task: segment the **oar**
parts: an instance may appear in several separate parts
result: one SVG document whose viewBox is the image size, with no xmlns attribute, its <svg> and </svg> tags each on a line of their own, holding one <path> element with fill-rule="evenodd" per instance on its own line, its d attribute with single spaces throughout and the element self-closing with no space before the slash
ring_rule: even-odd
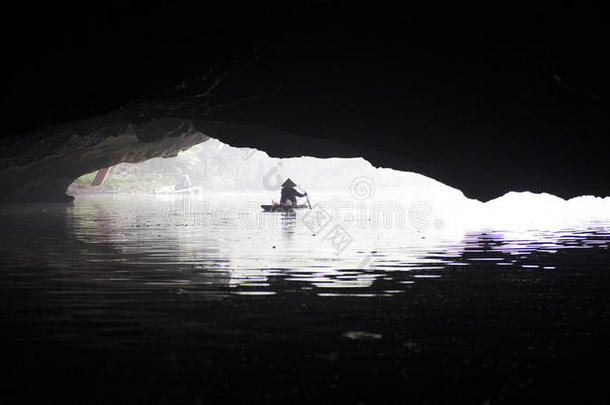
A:
<svg viewBox="0 0 610 405">
<path fill-rule="evenodd" d="M 308 202 L 309 209 L 311 209 L 311 205 L 307 194 L 303 189 L 306 198 L 307 204 Z"/>
</svg>

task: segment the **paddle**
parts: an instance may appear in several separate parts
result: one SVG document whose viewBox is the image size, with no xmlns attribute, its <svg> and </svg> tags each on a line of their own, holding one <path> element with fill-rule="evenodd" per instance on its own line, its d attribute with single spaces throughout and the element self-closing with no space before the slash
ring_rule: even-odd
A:
<svg viewBox="0 0 610 405">
<path fill-rule="evenodd" d="M 306 190 L 303 190 L 306 198 L 307 204 L 308 202 L 309 209 L 311 209 L 311 205 L 307 194 L 305 191 Z"/>
</svg>

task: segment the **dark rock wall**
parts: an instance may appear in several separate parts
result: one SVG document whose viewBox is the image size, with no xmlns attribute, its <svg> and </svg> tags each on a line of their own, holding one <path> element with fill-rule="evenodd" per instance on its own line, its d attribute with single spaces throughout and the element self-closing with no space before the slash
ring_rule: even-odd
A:
<svg viewBox="0 0 610 405">
<path fill-rule="evenodd" d="M 71 201 L 71 197 L 65 195 L 65 191 L 74 180 L 83 174 L 124 162 L 135 163 L 155 157 L 167 157 L 174 156 L 180 151 L 205 141 L 208 137 L 197 131 L 192 124 L 177 119 L 151 120 L 146 123 L 135 124 L 123 121 L 117 116 L 109 115 L 93 120 L 63 125 L 47 129 L 28 136 L 4 141 L 4 151 L 9 157 L 1 160 L 0 181 L 0 202 L 58 202 Z"/>
<path fill-rule="evenodd" d="M 5 67 L 11 68 L 3 95 L 5 133 L 11 136 L 1 144 L 0 179 L 8 201 L 56 195 L 73 176 L 129 158 L 127 150 L 139 151 L 170 138 L 178 142 L 168 152 L 196 142 L 188 127 L 236 146 L 252 146 L 276 156 L 363 156 L 375 165 L 421 173 L 463 191 L 466 196 L 486 201 L 510 191 L 548 192 L 564 198 L 586 194 L 609 196 L 610 170 L 606 140 L 610 134 L 608 64 L 605 56 L 607 23 L 598 9 L 557 4 L 546 6 L 467 8 L 462 2 L 451 8 L 433 6 L 432 14 L 412 7 L 408 11 L 381 4 L 317 1 L 235 7 L 225 2 L 205 3 L 200 11 L 187 10 L 172 2 L 143 6 L 123 1 L 96 8 L 64 6 L 55 3 L 32 12 L 28 5 L 5 11 L 16 26 L 3 25 Z M 85 164 L 79 155 L 130 127 L 142 143 L 126 144 Z M 143 154 L 142 158 L 165 153 L 161 147 Z"/>
</svg>

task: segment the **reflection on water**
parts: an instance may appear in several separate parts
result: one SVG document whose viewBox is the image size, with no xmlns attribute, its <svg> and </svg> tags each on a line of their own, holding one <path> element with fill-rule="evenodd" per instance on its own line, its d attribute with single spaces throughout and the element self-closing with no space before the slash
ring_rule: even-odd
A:
<svg viewBox="0 0 610 405">
<path fill-rule="evenodd" d="M 390 296 L 404 293 L 420 282 L 431 283 L 455 270 L 475 266 L 505 266 L 515 269 L 553 271 L 559 265 L 554 254 L 561 250 L 584 249 L 608 250 L 610 224 L 587 224 L 569 229 L 515 231 L 483 230 L 444 233 L 436 229 L 426 232 L 407 227 L 395 230 L 390 227 L 362 228 L 349 218 L 340 225 L 352 238 L 351 243 L 338 254 L 333 249 L 332 241 L 312 232 L 302 219 L 309 211 L 286 213 L 261 213 L 256 204 L 241 204 L 247 208 L 237 212 L 206 212 L 207 203 L 195 211 L 199 219 L 196 223 L 177 223 L 168 219 L 168 201 L 151 199 L 91 197 L 81 199 L 72 205 L 29 205 L 4 207 L 2 214 L 4 244 L 0 247 L 3 269 L 0 275 L 2 282 L 25 288 L 40 288 L 55 300 L 70 302 L 87 295 L 87 302 L 107 299 L 109 295 L 129 301 L 164 293 L 208 299 L 237 295 L 268 295 L 306 289 L 319 296 Z"/>
<path fill-rule="evenodd" d="M 314 232 L 301 221 L 307 212 L 262 214 L 254 203 L 246 211 L 217 215 L 201 209 L 198 223 L 182 225 L 167 220 L 167 201 L 95 197 L 79 200 L 72 205 L 26 205 L 1 207 L 2 231 L 0 284 L 3 294 L 0 323 L 10 326 L 9 336 L 16 341 L 62 340 L 85 346 L 106 345 L 127 347 L 140 344 L 144 338 L 173 340 L 177 332 L 167 325 L 180 325 L 182 337 L 198 332 L 224 342 L 230 330 L 239 330 L 250 315 L 246 311 L 236 315 L 235 306 L 259 304 L 261 299 L 278 300 L 254 327 L 260 339 L 273 341 L 268 333 L 278 328 L 309 336 L 321 327 L 348 329 L 336 334 L 339 338 L 352 329 L 366 328 L 381 310 L 388 319 L 403 315 L 404 306 L 427 302 L 432 318 L 443 301 L 451 316 L 434 327 L 451 324 L 462 316 L 472 322 L 483 319 L 486 324 L 497 322 L 498 313 L 484 313 L 486 306 L 504 299 L 519 309 L 527 324 L 528 299 L 552 296 L 570 303 L 578 298 L 563 291 L 572 287 L 589 297 L 576 303 L 598 319 L 603 336 L 607 335 L 608 299 L 597 302 L 610 285 L 607 271 L 610 224 L 592 223 L 568 229 L 515 231 L 503 230 L 423 231 L 407 227 L 402 229 L 364 229 L 347 220 L 340 224 L 354 240 L 338 255 L 330 242 Z M 402 328 L 386 320 L 388 330 L 346 336 L 389 336 Z M 328 300 L 344 300 L 350 307 L 363 302 L 358 316 L 342 305 L 327 307 Z M 303 300 L 298 312 L 287 302 Z M 409 345 L 424 350 L 422 344 L 406 340 Z M 502 327 L 520 327 L 509 322 Z M 558 305 L 548 303 L 551 312 Z"/>
</svg>

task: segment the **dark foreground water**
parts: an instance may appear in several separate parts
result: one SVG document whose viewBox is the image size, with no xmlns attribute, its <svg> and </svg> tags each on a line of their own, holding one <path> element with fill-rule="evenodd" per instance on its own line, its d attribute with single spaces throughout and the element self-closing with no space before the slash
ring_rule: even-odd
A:
<svg viewBox="0 0 610 405">
<path fill-rule="evenodd" d="M 306 213 L 259 215 L 256 204 L 239 205 L 235 210 L 217 205 L 190 207 L 197 215 L 187 220 L 166 201 L 92 198 L 67 205 L 4 206 L 0 210 L 1 236 L 0 257 L 1 403 L 29 402 L 34 398 L 65 403 L 296 403 L 485 403 L 552 402 L 565 399 L 585 403 L 607 403 L 610 372 L 610 266 L 608 224 L 592 223 L 541 231 L 478 230 L 445 233 L 441 227 L 391 229 L 384 226 L 359 226 L 348 218 L 341 227 L 351 242 L 340 250 L 326 232 L 307 225 Z"/>
</svg>

